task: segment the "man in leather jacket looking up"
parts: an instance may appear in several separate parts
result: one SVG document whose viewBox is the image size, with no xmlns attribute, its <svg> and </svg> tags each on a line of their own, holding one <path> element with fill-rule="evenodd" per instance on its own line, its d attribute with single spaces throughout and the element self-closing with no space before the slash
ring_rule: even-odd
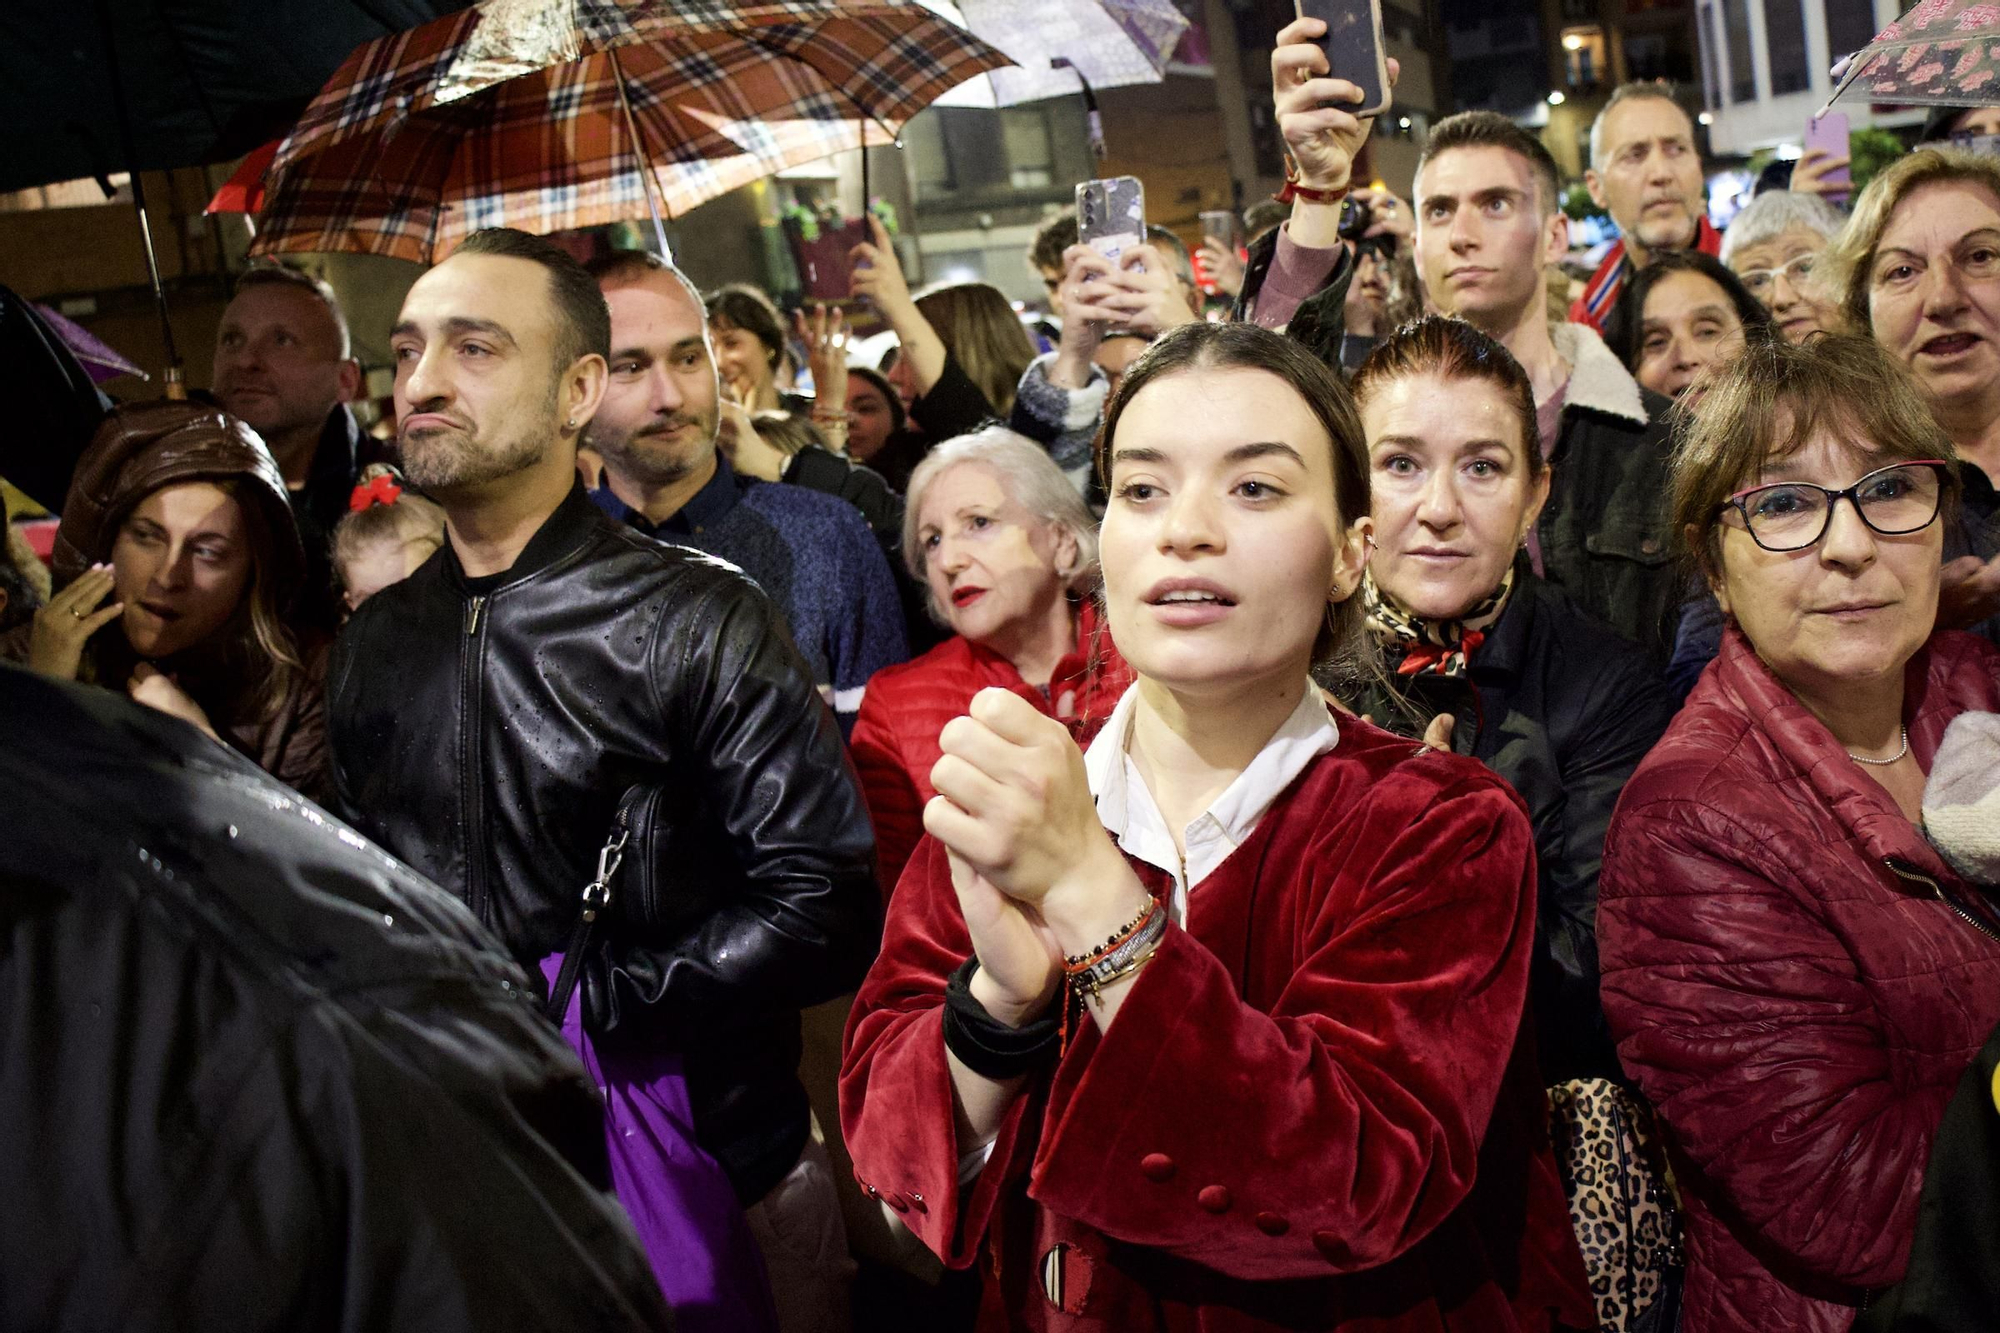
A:
<svg viewBox="0 0 2000 1333">
<path fill-rule="evenodd" d="M 797 1076 L 800 1009 L 855 988 L 880 937 L 870 826 L 835 725 L 769 599 L 733 567 L 613 523 L 592 505 L 576 477 L 575 446 L 605 393 L 610 318 L 595 281 L 562 249 L 518 231 L 478 232 L 413 286 L 393 335 L 399 441 L 407 475 L 446 509 L 448 543 L 409 578 L 370 599 L 344 630 L 329 673 L 328 720 L 337 800 L 357 827 L 461 898 L 530 967 L 565 947 L 624 795 L 637 790 L 629 844 L 579 984 L 585 1030 L 601 1054 L 619 1047 L 680 1053 L 699 1142 L 723 1166 L 779 1274 L 797 1267 L 771 1252 L 768 1211 L 781 1207 L 792 1236 L 833 1216 L 835 1265 L 846 1259 L 825 1151 L 809 1141 L 808 1101 Z"/>
</svg>

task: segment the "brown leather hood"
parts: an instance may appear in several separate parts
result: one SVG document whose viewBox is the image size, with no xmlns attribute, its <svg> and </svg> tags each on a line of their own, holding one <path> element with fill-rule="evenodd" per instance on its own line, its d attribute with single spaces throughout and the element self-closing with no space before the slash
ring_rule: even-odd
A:
<svg viewBox="0 0 2000 1333">
<path fill-rule="evenodd" d="M 63 509 L 51 559 L 56 586 L 66 586 L 93 563 L 108 560 L 120 525 L 135 505 L 161 487 L 193 481 L 238 481 L 262 508 L 275 542 L 277 567 L 266 571 L 282 608 L 296 593 L 304 572 L 303 550 L 281 472 L 261 438 L 246 424 L 218 408 L 200 403 L 161 400 L 120 407 L 105 418 L 80 458 Z"/>
</svg>

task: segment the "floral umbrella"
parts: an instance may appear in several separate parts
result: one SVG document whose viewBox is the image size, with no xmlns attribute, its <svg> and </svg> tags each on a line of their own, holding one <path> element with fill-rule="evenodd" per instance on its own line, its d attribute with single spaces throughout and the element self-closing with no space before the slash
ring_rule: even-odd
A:
<svg viewBox="0 0 2000 1333">
<path fill-rule="evenodd" d="M 1944 105 L 2000 104 L 2000 5 L 1986 0 L 1925 0 L 1881 31 L 1874 40 L 1835 71 L 1841 80 L 1828 104 L 1850 94 L 1875 102 Z"/>
</svg>

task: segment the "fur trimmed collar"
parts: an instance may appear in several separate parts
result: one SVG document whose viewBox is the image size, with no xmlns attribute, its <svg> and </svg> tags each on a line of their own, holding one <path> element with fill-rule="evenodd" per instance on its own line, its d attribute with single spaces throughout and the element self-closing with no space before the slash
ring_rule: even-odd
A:
<svg viewBox="0 0 2000 1333">
<path fill-rule="evenodd" d="M 1556 352 L 1573 367 L 1564 398 L 1564 411 L 1574 407 L 1625 418 L 1643 426 L 1650 420 L 1638 383 L 1611 352 L 1594 329 L 1579 323 L 1556 323 L 1549 329 Z"/>
</svg>

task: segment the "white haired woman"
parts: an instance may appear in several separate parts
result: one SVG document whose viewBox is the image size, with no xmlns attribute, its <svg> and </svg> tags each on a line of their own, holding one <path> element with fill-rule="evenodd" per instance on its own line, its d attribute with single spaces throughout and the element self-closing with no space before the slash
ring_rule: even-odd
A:
<svg viewBox="0 0 2000 1333">
<path fill-rule="evenodd" d="M 933 794 L 929 771 L 942 755 L 937 736 L 945 723 L 965 712 L 976 692 L 991 685 L 1009 689 L 1069 726 L 1079 744 L 1088 744 L 1130 681 L 1129 672 L 1098 627 L 1090 595 L 1096 580 L 1096 524 L 1074 487 L 1039 445 L 996 426 L 937 445 L 912 474 L 904 515 L 904 558 L 913 576 L 925 587 L 931 615 L 954 636 L 912 661 L 882 670 L 871 679 L 850 742 L 877 834 L 878 874 L 886 897 L 923 834 L 922 809 Z"/>
<path fill-rule="evenodd" d="M 1771 315 L 1773 324 L 1787 342 L 1797 343 L 1816 332 L 1841 330 L 1838 294 L 1825 290 L 1812 276 L 1815 265 L 1846 219 L 1820 196 L 1792 191 L 1766 191 L 1738 214 L 1724 235 L 1720 258 Z"/>
</svg>

